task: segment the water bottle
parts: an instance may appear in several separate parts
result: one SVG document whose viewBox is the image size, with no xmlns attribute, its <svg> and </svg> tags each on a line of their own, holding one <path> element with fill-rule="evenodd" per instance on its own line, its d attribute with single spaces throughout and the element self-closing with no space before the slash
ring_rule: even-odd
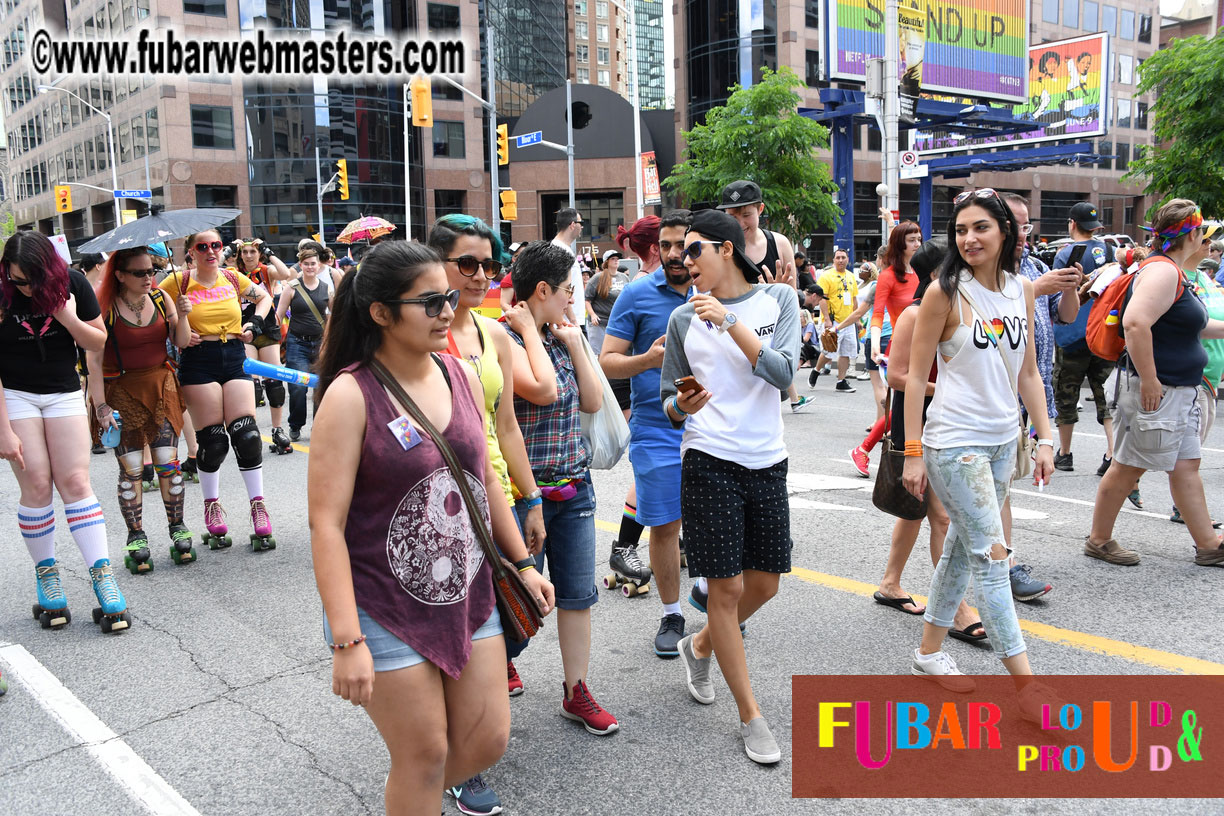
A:
<svg viewBox="0 0 1224 816">
<path fill-rule="evenodd" d="M 101 436 L 101 443 L 104 447 L 112 449 L 118 447 L 121 438 L 122 428 L 122 421 L 118 410 L 112 412 L 112 416 L 115 424 L 114 426 L 108 426 Z"/>
</svg>

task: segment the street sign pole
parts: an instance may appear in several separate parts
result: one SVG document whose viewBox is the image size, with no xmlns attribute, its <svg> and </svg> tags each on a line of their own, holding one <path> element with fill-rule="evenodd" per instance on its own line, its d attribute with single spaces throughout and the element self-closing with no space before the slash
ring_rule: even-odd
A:
<svg viewBox="0 0 1224 816">
<path fill-rule="evenodd" d="M 490 223 L 495 234 L 501 236 L 501 223 L 499 193 L 499 168 L 497 150 L 497 113 L 495 91 L 495 70 L 496 58 L 494 29 L 486 24 L 486 40 L 488 51 L 487 63 L 488 69 L 487 75 L 488 125 L 488 141 L 491 195 L 491 216 Z"/>
<path fill-rule="evenodd" d="M 320 243 L 325 243 L 325 238 L 323 208 L 322 194 L 324 185 L 322 181 L 322 170 L 320 162 L 320 150 L 316 139 L 315 149 L 317 192 L 318 222 L 318 232 L 320 239 Z"/>
</svg>

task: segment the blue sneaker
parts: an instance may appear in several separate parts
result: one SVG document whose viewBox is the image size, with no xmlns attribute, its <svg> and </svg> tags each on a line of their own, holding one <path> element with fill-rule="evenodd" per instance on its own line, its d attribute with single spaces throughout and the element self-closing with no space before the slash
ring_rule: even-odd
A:
<svg viewBox="0 0 1224 816">
<path fill-rule="evenodd" d="M 37 602 L 33 607 L 33 616 L 40 621 L 42 628 L 59 628 L 71 622 L 71 614 L 67 607 L 66 597 L 62 589 L 58 567 L 54 557 L 36 563 L 36 584 Z"/>
<path fill-rule="evenodd" d="M 498 796 L 483 782 L 480 775 L 476 775 L 460 786 L 450 788 L 448 792 L 455 798 L 457 807 L 461 812 L 470 816 L 489 816 L 502 813 L 502 805 Z"/>
<path fill-rule="evenodd" d="M 1018 564 L 1010 568 L 1009 574 L 1011 589 L 1014 599 L 1022 601 L 1030 601 L 1040 597 L 1052 591 L 1052 585 L 1032 578 L 1030 566 Z"/>
</svg>

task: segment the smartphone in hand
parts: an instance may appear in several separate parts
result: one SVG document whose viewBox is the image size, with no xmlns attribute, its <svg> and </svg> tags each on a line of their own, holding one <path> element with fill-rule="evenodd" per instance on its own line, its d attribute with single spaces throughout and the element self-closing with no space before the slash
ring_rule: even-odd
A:
<svg viewBox="0 0 1224 816">
<path fill-rule="evenodd" d="M 687 394 L 699 392 L 704 389 L 692 375 L 674 380 L 673 385 L 681 392 Z"/>
<path fill-rule="evenodd" d="M 1067 267 L 1072 267 L 1081 262 L 1087 248 L 1086 244 L 1079 244 L 1074 246 L 1066 264 Z"/>
</svg>

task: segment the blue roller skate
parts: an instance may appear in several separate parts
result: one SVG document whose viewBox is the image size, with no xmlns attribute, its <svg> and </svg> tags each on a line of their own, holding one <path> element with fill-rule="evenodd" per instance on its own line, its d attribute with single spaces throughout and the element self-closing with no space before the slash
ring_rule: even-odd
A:
<svg viewBox="0 0 1224 816">
<path fill-rule="evenodd" d="M 38 620 L 43 628 L 61 628 L 71 622 L 71 614 L 67 607 L 67 602 L 61 586 L 58 566 L 54 558 L 49 558 L 36 564 L 36 585 L 38 602 L 32 608 L 34 618 Z"/>
<path fill-rule="evenodd" d="M 96 597 L 102 606 L 93 610 L 93 621 L 100 626 L 103 633 L 110 633 L 130 628 L 131 618 L 127 610 L 125 599 L 117 585 L 108 559 L 103 558 L 98 560 L 89 571 Z"/>
</svg>

